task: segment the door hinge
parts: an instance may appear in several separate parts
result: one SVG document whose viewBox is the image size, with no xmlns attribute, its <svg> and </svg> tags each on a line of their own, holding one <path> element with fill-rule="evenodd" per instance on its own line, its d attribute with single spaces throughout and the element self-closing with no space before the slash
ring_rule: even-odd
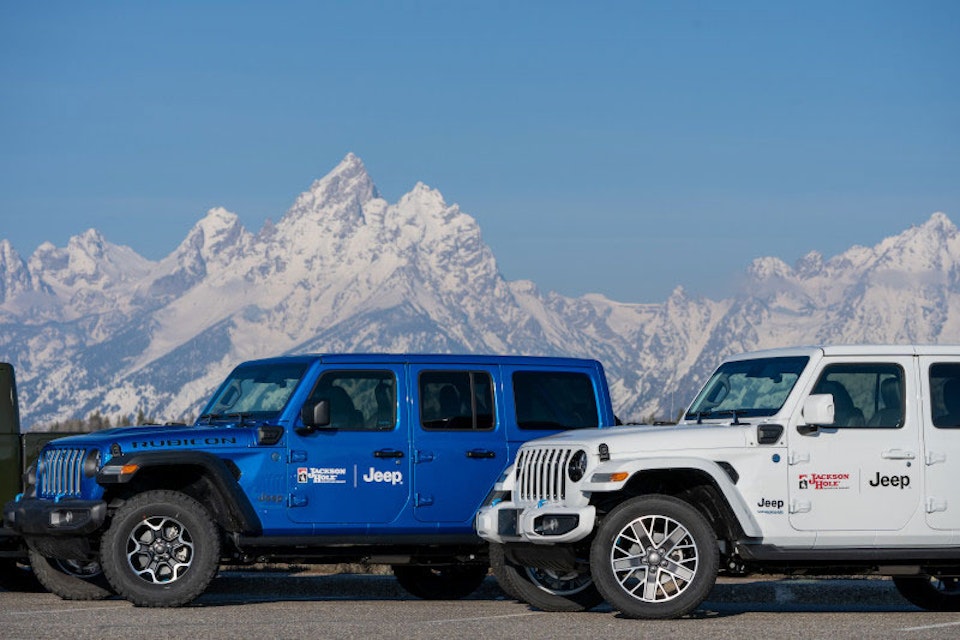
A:
<svg viewBox="0 0 960 640">
<path fill-rule="evenodd" d="M 810 501 L 806 500 L 794 500 L 790 502 L 789 511 L 791 514 L 796 513 L 806 513 L 811 511 L 811 505 Z"/>
<path fill-rule="evenodd" d="M 791 451 L 788 456 L 788 464 L 791 465 L 808 462 L 810 461 L 810 456 L 809 452 L 805 452 Z"/>
<path fill-rule="evenodd" d="M 288 498 L 288 506 L 292 508 L 295 507 L 302 507 L 308 505 L 308 497 L 305 495 L 290 494 Z"/>
<path fill-rule="evenodd" d="M 432 452 L 419 450 L 414 450 L 413 455 L 413 460 L 414 464 L 433 461 L 434 455 Z"/>
<path fill-rule="evenodd" d="M 432 505 L 434 502 L 433 496 L 425 495 L 416 492 L 414 500 L 415 507 L 428 506 Z"/>
<path fill-rule="evenodd" d="M 303 450 L 290 450 L 289 455 L 289 460 L 291 463 L 304 462 L 306 461 L 308 456 L 307 451 Z"/>
<path fill-rule="evenodd" d="M 946 500 L 933 497 L 928 497 L 926 500 L 926 512 L 928 513 L 943 512 L 947 510 L 947 502 Z"/>
<path fill-rule="evenodd" d="M 925 461 L 928 466 L 934 464 L 946 462 L 947 457 L 945 453 L 932 451 L 927 451 L 925 457 Z"/>
</svg>

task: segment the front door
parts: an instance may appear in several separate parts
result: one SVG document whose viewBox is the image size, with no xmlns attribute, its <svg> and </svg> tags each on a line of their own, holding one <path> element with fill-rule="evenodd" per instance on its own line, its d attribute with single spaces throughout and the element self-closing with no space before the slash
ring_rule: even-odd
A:
<svg viewBox="0 0 960 640">
<path fill-rule="evenodd" d="M 823 368 L 810 393 L 833 395 L 835 411 L 835 424 L 804 434 L 794 428 L 789 431 L 790 522 L 796 529 L 850 531 L 896 530 L 903 527 L 916 511 L 920 497 L 922 465 L 920 442 L 920 419 L 917 403 L 915 364 L 911 357 L 895 358 L 833 358 Z"/>
<path fill-rule="evenodd" d="M 288 515 L 296 523 L 385 523 L 394 520 L 405 507 L 412 489 L 410 447 L 404 414 L 407 403 L 397 403 L 397 397 L 405 398 L 405 376 L 403 366 L 376 369 L 343 367 L 323 372 L 307 403 L 327 400 L 330 408 L 330 425 L 308 433 L 291 433 L 289 438 L 288 479 Z"/>
</svg>

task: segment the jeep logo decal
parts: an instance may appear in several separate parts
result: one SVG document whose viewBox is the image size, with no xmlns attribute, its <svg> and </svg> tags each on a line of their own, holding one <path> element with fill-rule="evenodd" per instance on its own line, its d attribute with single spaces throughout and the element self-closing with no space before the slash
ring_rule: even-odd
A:
<svg viewBox="0 0 960 640">
<path fill-rule="evenodd" d="M 902 490 L 909 487 L 911 480 L 909 475 L 892 476 L 882 475 L 877 471 L 875 478 L 868 481 L 868 484 L 873 487 L 898 487 Z"/>
<path fill-rule="evenodd" d="M 403 484 L 403 475 L 401 471 L 380 471 L 370 467 L 369 471 L 361 477 L 365 483 L 385 483 L 393 485 Z"/>
</svg>

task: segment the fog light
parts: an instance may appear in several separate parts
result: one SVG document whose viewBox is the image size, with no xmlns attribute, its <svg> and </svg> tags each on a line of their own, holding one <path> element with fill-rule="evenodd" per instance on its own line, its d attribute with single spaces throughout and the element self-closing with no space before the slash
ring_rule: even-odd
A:
<svg viewBox="0 0 960 640">
<path fill-rule="evenodd" d="M 562 535 L 571 531 L 577 527 L 579 520 L 579 516 L 575 514 L 566 514 L 564 515 L 546 515 L 535 518 L 534 523 L 534 532 L 539 535 L 550 536 Z"/>
</svg>

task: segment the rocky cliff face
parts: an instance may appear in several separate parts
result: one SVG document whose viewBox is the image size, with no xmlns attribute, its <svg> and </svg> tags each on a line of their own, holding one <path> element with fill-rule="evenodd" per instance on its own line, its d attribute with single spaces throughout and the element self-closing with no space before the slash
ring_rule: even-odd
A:
<svg viewBox="0 0 960 640">
<path fill-rule="evenodd" d="M 359 158 L 350 154 L 328 175 L 312 184 L 278 222 L 251 234 L 230 211 L 212 208 L 170 256 L 153 263 L 89 230 L 60 249 L 46 242 L 25 262 L 5 240 L 0 242 L 0 357 L 17 365 L 24 423 L 45 424 L 98 410 L 114 418 L 142 411 L 169 421 L 192 414 L 230 368 L 244 359 L 302 351 L 473 352 L 598 357 L 606 365 L 618 413 L 626 419 L 675 416 L 722 357 L 745 350 L 797 344 L 871 342 L 955 342 L 960 340 L 960 235 L 943 213 L 872 248 L 856 247 L 828 260 L 813 252 L 792 267 L 773 257 L 759 258 L 749 269 L 743 293 L 727 300 L 694 299 L 678 288 L 663 304 L 624 304 L 594 294 L 577 299 L 539 291 L 533 282 L 504 280 L 475 220 L 422 183 L 393 204 L 382 199 Z"/>
</svg>

